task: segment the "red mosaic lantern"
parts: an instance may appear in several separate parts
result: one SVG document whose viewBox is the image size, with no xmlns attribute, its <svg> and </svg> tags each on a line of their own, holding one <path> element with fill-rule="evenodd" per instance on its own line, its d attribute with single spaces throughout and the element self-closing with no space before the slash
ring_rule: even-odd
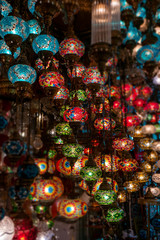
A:
<svg viewBox="0 0 160 240">
<path fill-rule="evenodd" d="M 30 219 L 26 218 L 19 219 L 17 218 L 18 219 L 13 219 L 15 226 L 15 234 L 13 238 L 13 240 L 35 240 L 37 235 L 37 228 L 33 226 L 32 221 Z"/>
<path fill-rule="evenodd" d="M 134 141 L 130 140 L 130 139 L 123 137 L 125 138 L 117 138 L 113 140 L 113 144 L 112 146 L 115 150 L 120 151 L 129 151 L 133 149 L 134 145 Z"/>
<path fill-rule="evenodd" d="M 119 169 L 123 171 L 124 172 L 129 172 L 136 171 L 138 168 L 138 162 L 134 159 L 123 159 L 123 160 L 119 162 Z"/>
<path fill-rule="evenodd" d="M 129 116 L 125 116 L 127 117 L 123 119 L 123 125 L 129 127 L 138 126 L 139 125 L 141 121 L 139 117 L 136 115 L 127 115 Z"/>
<path fill-rule="evenodd" d="M 54 71 L 52 72 L 48 72 L 41 74 L 39 78 L 39 82 L 40 86 L 45 87 L 54 87 L 59 88 L 64 85 L 64 80 L 63 76 L 58 72 Z"/>
<path fill-rule="evenodd" d="M 132 92 L 133 86 L 131 84 L 127 83 L 125 84 L 123 84 L 122 87 L 122 94 L 126 96 L 127 98 Z"/>
<path fill-rule="evenodd" d="M 73 107 L 71 108 L 70 108 L 66 110 L 65 111 L 63 116 L 65 121 L 70 122 L 86 122 L 88 119 L 88 115 L 87 111 L 83 108 L 79 107 Z"/>
<path fill-rule="evenodd" d="M 144 86 L 141 90 L 141 93 L 145 99 L 147 99 L 151 96 L 153 92 L 152 88 L 148 86 Z"/>
<path fill-rule="evenodd" d="M 148 102 L 148 103 L 144 109 L 145 110 L 149 112 L 155 112 L 159 111 L 159 104 L 156 102 Z"/>
<path fill-rule="evenodd" d="M 99 168 L 103 168 L 101 169 L 107 171 L 105 172 L 109 172 L 114 171 L 112 172 L 118 171 L 118 162 L 120 161 L 119 157 L 118 157 L 115 155 L 114 154 L 111 158 L 111 156 L 106 154 L 107 155 L 101 156 L 97 156 L 94 160 Z"/>
</svg>

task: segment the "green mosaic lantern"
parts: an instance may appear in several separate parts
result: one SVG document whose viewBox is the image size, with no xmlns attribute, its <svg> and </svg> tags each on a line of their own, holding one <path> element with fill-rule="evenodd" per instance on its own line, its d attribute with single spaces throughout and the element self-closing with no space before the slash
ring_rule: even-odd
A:
<svg viewBox="0 0 160 240">
<path fill-rule="evenodd" d="M 107 222 L 114 223 L 116 223 L 122 220 L 124 216 L 124 212 L 123 209 L 122 209 L 118 207 L 114 207 L 109 209 L 105 218 L 106 218 Z"/>
<path fill-rule="evenodd" d="M 97 191 L 94 196 L 95 201 L 96 201 L 101 205 L 109 205 L 115 202 L 117 197 L 116 193 L 112 190 L 101 190 L 101 189 Z"/>
<path fill-rule="evenodd" d="M 35 212 L 38 214 L 45 214 L 47 210 L 47 207 L 42 205 L 37 205 L 35 208 Z"/>
<path fill-rule="evenodd" d="M 72 144 L 65 144 L 62 149 L 62 152 L 65 157 L 73 158 L 77 158 L 81 156 L 83 151 L 83 147 L 79 144 L 75 143 L 70 143 Z"/>
<path fill-rule="evenodd" d="M 87 94 L 84 90 L 80 89 L 76 91 L 71 91 L 69 97 L 70 95 L 70 100 L 74 99 L 77 95 L 78 101 L 86 101 L 87 99 Z"/>
<path fill-rule="evenodd" d="M 48 154 L 48 159 L 54 159 L 57 154 L 57 151 L 54 149 L 49 149 Z"/>
<path fill-rule="evenodd" d="M 72 134 L 72 130 L 69 124 L 70 123 L 59 123 L 58 125 L 57 123 L 56 129 L 56 133 L 61 136 L 62 134 L 62 136 L 71 135 Z"/>
<path fill-rule="evenodd" d="M 95 166 L 85 166 L 85 167 L 81 169 L 80 174 L 81 177 L 86 181 L 95 181 L 99 179 L 102 175 L 102 173 L 100 169 L 101 168 L 99 168 Z"/>
</svg>

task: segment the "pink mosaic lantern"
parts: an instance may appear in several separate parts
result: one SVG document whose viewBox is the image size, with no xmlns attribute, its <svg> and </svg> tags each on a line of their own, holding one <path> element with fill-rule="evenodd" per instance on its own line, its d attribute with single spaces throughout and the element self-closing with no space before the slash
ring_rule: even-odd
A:
<svg viewBox="0 0 160 240">
<path fill-rule="evenodd" d="M 65 111 L 63 116 L 65 121 L 70 122 L 86 122 L 88 119 L 88 115 L 87 111 L 83 108 L 79 107 L 73 107 L 71 108 L 70 108 L 66 110 Z"/>
</svg>

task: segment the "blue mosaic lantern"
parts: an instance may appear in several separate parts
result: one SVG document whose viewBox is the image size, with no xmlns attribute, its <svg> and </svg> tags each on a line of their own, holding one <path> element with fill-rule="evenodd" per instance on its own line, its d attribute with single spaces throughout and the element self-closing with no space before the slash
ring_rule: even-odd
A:
<svg viewBox="0 0 160 240">
<path fill-rule="evenodd" d="M 29 34 L 39 35 L 41 32 L 41 28 L 37 20 L 36 19 L 32 19 L 27 22 L 28 24 L 29 30 Z"/>
<path fill-rule="evenodd" d="M 22 154 L 23 150 L 23 143 L 19 140 L 10 140 L 5 142 L 4 142 L 3 146 L 3 150 L 6 154 L 12 156 L 10 155 L 14 156 L 18 156 Z"/>
<path fill-rule="evenodd" d="M 59 48 L 59 44 L 57 39 L 54 37 L 50 35 L 43 34 L 38 36 L 34 39 L 34 40 L 32 44 L 33 49 L 36 54 L 37 54 L 41 51 L 48 51 L 52 52 L 53 56 L 54 55 L 58 52 Z"/>
<path fill-rule="evenodd" d="M 0 22 L 0 36 L 5 39 L 6 42 L 9 47 L 13 46 L 19 47 L 22 42 L 23 41 L 27 39 L 29 35 L 29 28 L 27 23 L 22 19 L 18 17 L 12 16 L 8 16 L 3 18 L 2 19 Z"/>
<path fill-rule="evenodd" d="M 154 48 L 153 47 L 149 45 L 146 45 L 142 47 L 138 50 L 136 57 L 137 61 L 142 64 L 143 64 L 148 61 L 154 61 L 159 51 L 158 49 Z"/>
<path fill-rule="evenodd" d="M 17 64 L 17 65 L 12 66 L 9 68 L 8 75 L 9 80 L 14 84 L 14 83 L 19 82 L 23 82 L 31 84 L 35 82 L 37 75 L 35 69 L 28 65 L 21 64 Z"/>
<path fill-rule="evenodd" d="M 28 0 L 28 8 L 31 13 L 34 14 L 35 10 L 35 6 L 38 0 Z"/>
<path fill-rule="evenodd" d="M 11 186 L 8 191 L 8 194 L 11 199 L 18 200 L 25 200 L 27 198 L 29 194 L 29 190 L 24 186 Z"/>
<path fill-rule="evenodd" d="M 155 15 L 155 22 L 159 24 L 160 22 L 160 8 L 158 8 Z"/>
<path fill-rule="evenodd" d="M 141 36 L 141 32 L 135 27 L 134 28 L 133 22 L 130 22 L 129 28 L 128 29 L 126 38 L 123 40 L 123 44 L 125 44 L 129 41 L 134 41 L 136 43 L 140 40 Z"/>
<path fill-rule="evenodd" d="M 13 8 L 12 7 L 6 0 L 0 0 L 0 14 L 4 17 L 8 16 L 9 13 L 11 13 Z"/>
<path fill-rule="evenodd" d="M 4 40 L 2 40 L 4 39 L 0 40 L 0 55 L 8 55 L 12 56 L 12 53 Z M 16 59 L 20 54 L 20 48 L 21 47 L 17 48 L 16 52 L 14 52 L 14 58 Z"/>
<path fill-rule="evenodd" d="M 2 115 L 0 115 L 0 131 L 4 130 L 5 128 L 8 124 L 8 122 L 6 118 Z"/>
<path fill-rule="evenodd" d="M 128 4 L 127 0 L 120 0 L 120 4 L 121 4 L 120 10 L 121 12 L 125 10 L 129 10 L 133 11 L 133 7 L 132 6 Z"/>
<path fill-rule="evenodd" d="M 146 17 L 146 9 L 144 7 L 140 7 L 140 5 L 137 9 L 136 13 L 136 17 L 139 17 L 143 19 L 143 21 Z"/>
</svg>

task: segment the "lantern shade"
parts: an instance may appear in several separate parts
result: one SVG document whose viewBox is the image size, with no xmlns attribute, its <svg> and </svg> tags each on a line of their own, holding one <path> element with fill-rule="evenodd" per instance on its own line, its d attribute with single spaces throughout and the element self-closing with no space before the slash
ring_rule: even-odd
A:
<svg viewBox="0 0 160 240">
<path fill-rule="evenodd" d="M 136 43 L 140 40 L 141 36 L 141 32 L 135 27 L 134 28 L 133 22 L 132 23 L 131 21 L 128 29 L 126 38 L 123 40 L 123 44 L 126 44 L 128 40 L 129 41 L 134 41 Z"/>
<path fill-rule="evenodd" d="M 100 180 L 99 178 L 97 182 L 94 186 L 92 192 L 93 196 L 96 192 L 97 191 L 98 191 L 103 181 L 103 178 L 100 178 Z M 118 191 L 118 185 L 116 181 L 114 179 L 113 182 L 113 189 L 116 194 Z M 108 184 L 112 187 L 112 179 L 107 177 L 106 179 Z"/>
<path fill-rule="evenodd" d="M 32 19 L 27 22 L 28 24 L 29 30 L 29 34 L 33 34 L 38 35 L 41 33 L 41 28 L 39 24 L 36 19 Z"/>
<path fill-rule="evenodd" d="M 32 84 L 35 82 L 37 75 L 35 69 L 28 65 L 20 64 L 16 64 L 18 65 L 14 65 L 9 68 L 8 75 L 9 80 L 14 84 L 14 83 L 19 82 L 23 82 L 27 83 Z"/>
<path fill-rule="evenodd" d="M 64 116 L 64 120 L 68 122 L 86 122 L 88 119 L 88 115 L 87 111 L 83 108 L 79 107 L 73 107 L 71 108 L 70 108 L 66 110 L 65 109 Z"/>
<path fill-rule="evenodd" d="M 136 58 L 139 63 L 143 64 L 148 61 L 152 61 L 154 60 L 158 53 L 158 49 L 154 48 L 153 47 L 149 45 L 144 45 L 146 46 L 141 47 L 137 52 Z"/>
<path fill-rule="evenodd" d="M 69 91 L 66 87 L 62 86 L 61 87 L 58 91 L 54 97 L 54 101 L 56 99 L 61 99 L 65 100 L 68 99 L 69 95 Z"/>
<path fill-rule="evenodd" d="M 118 171 L 118 162 L 121 160 L 115 155 L 114 154 L 111 158 L 111 156 L 106 154 L 107 155 L 97 156 L 94 160 L 99 168 L 103 168 L 101 169 L 107 171 L 105 172 L 109 172 L 114 171 L 112 172 Z"/>
<path fill-rule="evenodd" d="M 87 181 L 93 181 L 97 180 L 102 176 L 102 172 L 101 172 L 100 168 L 99 168 L 95 166 L 85 166 L 85 167 L 81 169 L 80 174 L 80 175 L 82 178 L 83 179 Z"/>
<path fill-rule="evenodd" d="M 12 55 L 12 53 L 9 48 L 5 41 L 3 39 L 1 40 L 0 41 L 0 55 L 4 54 L 7 55 Z M 16 53 L 15 51 L 13 55 L 15 59 L 20 55 L 20 48 L 17 48 Z"/>
<path fill-rule="evenodd" d="M 60 216 L 62 216 L 69 219 L 76 219 L 82 217 L 87 213 L 88 209 L 87 204 L 83 201 L 80 199 L 63 199 L 60 203 L 58 209 L 58 213 L 59 211 Z"/>
<path fill-rule="evenodd" d="M 8 16 L 9 14 L 10 13 L 11 13 L 13 8 L 12 7 L 6 0 L 1 0 L 0 10 L 0 14 L 4 17 Z"/>
<path fill-rule="evenodd" d="M 83 149 L 83 147 L 79 144 L 74 143 L 70 144 L 66 144 L 62 147 L 62 151 L 64 155 L 64 156 L 69 157 L 80 157 L 82 155 Z"/>
<path fill-rule="evenodd" d="M 99 72 L 97 67 L 90 67 L 88 68 L 84 71 L 84 72 L 82 76 L 82 81 L 83 79 L 84 84 L 89 85 L 87 84 L 95 83 L 100 85 L 104 85 L 106 81 L 105 77 L 101 77 L 101 76 L 100 72 Z"/>
<path fill-rule="evenodd" d="M 2 19 L 0 22 L 0 35 L 3 39 L 6 35 L 12 34 L 13 35 L 17 35 L 22 38 L 22 41 L 26 40 L 28 37 L 29 33 L 29 29 L 28 25 L 25 21 L 18 17 L 12 16 L 8 16 L 3 18 Z"/>
<path fill-rule="evenodd" d="M 39 78 L 39 82 L 40 86 L 45 87 L 54 87 L 59 88 L 64 85 L 64 79 L 62 75 L 58 72 L 55 71 L 53 72 L 54 71 L 50 72 L 52 71 L 41 74 Z"/>
<path fill-rule="evenodd" d="M 115 206 L 114 208 L 110 208 L 108 211 L 106 217 L 105 215 L 105 220 L 106 218 L 107 222 L 111 222 L 114 223 L 118 222 L 122 220 L 124 216 L 124 212 L 123 209 L 122 209 L 118 207 L 116 208 Z"/>
<path fill-rule="evenodd" d="M 152 149 L 153 141 L 155 141 L 151 138 L 142 138 L 144 139 L 140 139 L 139 145 L 141 149 L 146 150 L 151 150 Z"/>
<path fill-rule="evenodd" d="M 38 0 L 28 0 L 28 8 L 31 13 L 34 14 L 35 10 L 35 7 Z"/>
<path fill-rule="evenodd" d="M 15 233 L 15 229 L 14 224 L 11 218 L 7 216 L 5 216 L 0 222 L 0 239 L 3 240 L 12 240 Z"/>
<path fill-rule="evenodd" d="M 35 53 L 37 54 L 41 51 L 48 51 L 52 52 L 53 56 L 54 55 L 58 52 L 59 48 L 59 44 L 57 39 L 54 37 L 50 35 L 42 34 L 38 36 L 34 39 L 32 43 L 32 47 Z"/>
<path fill-rule="evenodd" d="M 60 44 L 59 51 L 60 55 L 64 58 L 69 55 L 75 55 L 79 58 L 81 58 L 83 55 L 85 51 L 85 47 L 83 43 L 79 40 L 76 38 L 70 38 L 63 40 Z"/>
<path fill-rule="evenodd" d="M 104 130 L 102 129 L 109 131 L 110 129 L 110 125 L 112 129 L 114 129 L 116 125 L 116 123 L 112 118 L 110 122 L 110 118 L 103 117 L 105 118 L 99 118 L 94 121 L 94 127 L 98 130 Z"/>
<path fill-rule="evenodd" d="M 122 151 L 128 151 L 132 150 L 134 146 L 134 142 L 131 140 L 127 138 L 118 138 L 114 140 L 113 141 L 113 145 L 112 145 L 115 150 Z"/>
<path fill-rule="evenodd" d="M 138 166 L 138 162 L 134 159 L 123 159 L 123 160 L 119 162 L 119 166 L 120 170 L 122 170 L 124 172 L 132 172 L 137 170 Z"/>
<path fill-rule="evenodd" d="M 124 183 L 124 186 L 129 193 L 138 191 L 140 188 L 139 184 L 137 183 L 139 182 L 132 181 L 128 181 Z"/>
<path fill-rule="evenodd" d="M 69 124 L 67 123 L 60 123 L 56 125 L 56 133 L 61 136 L 71 135 L 72 134 L 72 130 Z"/>
<path fill-rule="evenodd" d="M 99 190 L 94 194 L 94 198 L 96 202 L 97 201 L 100 205 L 109 205 L 115 202 L 117 197 L 116 193 L 112 190 Z"/>
</svg>

